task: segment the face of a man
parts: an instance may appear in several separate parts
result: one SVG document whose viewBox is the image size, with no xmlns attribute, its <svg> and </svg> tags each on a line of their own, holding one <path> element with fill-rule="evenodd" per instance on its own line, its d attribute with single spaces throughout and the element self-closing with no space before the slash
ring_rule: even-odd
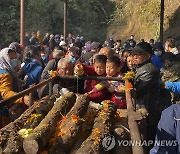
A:
<svg viewBox="0 0 180 154">
<path fill-rule="evenodd" d="M 72 75 L 73 73 L 73 67 L 71 63 L 66 63 L 62 64 L 60 68 L 57 69 L 59 70 L 57 70 L 59 75 L 64 76 Z"/>
<path fill-rule="evenodd" d="M 145 53 L 134 53 L 133 56 L 133 63 L 136 65 L 142 64 L 143 63 L 152 57 L 151 56 L 149 53 L 143 52 Z"/>
</svg>

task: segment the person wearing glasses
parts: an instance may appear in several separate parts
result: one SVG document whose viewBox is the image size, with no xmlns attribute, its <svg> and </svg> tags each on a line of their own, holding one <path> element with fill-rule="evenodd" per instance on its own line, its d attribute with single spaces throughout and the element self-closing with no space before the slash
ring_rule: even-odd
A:
<svg viewBox="0 0 180 154">
<path fill-rule="evenodd" d="M 159 96 L 159 85 L 160 77 L 158 69 L 155 67 L 151 60 L 153 52 L 152 47 L 149 43 L 145 42 L 141 42 L 134 47 L 132 51 L 133 58 L 133 62 L 136 68 L 135 72 L 135 76 L 134 85 L 136 89 L 136 109 L 139 109 L 147 111 L 142 113 L 147 113 L 148 111 L 147 122 L 147 132 L 146 137 L 147 135 L 147 140 L 154 140 L 156 132 L 158 120 L 158 106 L 159 100 L 158 102 Z"/>
</svg>

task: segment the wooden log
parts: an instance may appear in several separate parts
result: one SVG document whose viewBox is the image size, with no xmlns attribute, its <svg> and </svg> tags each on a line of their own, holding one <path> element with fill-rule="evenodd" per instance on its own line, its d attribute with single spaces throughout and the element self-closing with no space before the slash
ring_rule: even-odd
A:
<svg viewBox="0 0 180 154">
<path fill-rule="evenodd" d="M 103 110 L 99 113 L 97 118 L 95 119 L 93 129 L 91 135 L 83 142 L 81 146 L 76 152 L 76 154 L 80 154 L 84 153 L 89 154 L 97 154 L 106 153 L 102 146 L 102 140 L 106 137 L 110 136 L 110 131 L 112 124 L 113 119 L 116 112 L 116 108 L 114 104 L 114 103 L 108 101 L 104 101 L 103 106 Z"/>
<path fill-rule="evenodd" d="M 84 121 L 84 119 L 83 118 L 88 108 L 89 104 L 89 97 L 88 97 L 85 95 L 80 95 L 77 100 L 75 104 L 71 110 L 67 115 L 65 119 L 60 121 L 59 125 L 55 133 L 53 138 L 50 140 L 53 141 L 52 144 L 51 148 L 49 149 L 49 153 L 55 153 L 59 154 L 64 152 L 60 152 L 61 149 L 62 151 L 62 148 L 65 153 L 68 153 L 75 143 L 82 129 L 82 125 Z"/>
<path fill-rule="evenodd" d="M 74 93 L 70 92 L 63 97 L 57 101 L 51 110 L 41 122 L 29 135 L 28 137 L 24 139 L 23 144 L 24 151 L 28 154 L 36 154 L 46 146 L 51 136 L 55 130 L 56 126 L 57 123 L 60 118 L 61 117 L 66 114 L 67 114 L 74 104 L 76 100 L 76 96 Z"/>
<path fill-rule="evenodd" d="M 88 109 L 83 118 L 85 121 L 82 126 L 82 130 L 76 142 L 73 146 L 74 147 L 69 148 L 72 150 L 68 152 L 72 154 L 75 154 L 77 150 L 78 149 L 79 149 L 81 145 L 87 138 L 91 133 L 94 123 L 94 121 L 98 114 L 101 110 L 102 109 L 102 105 L 95 103 L 91 101 L 89 103 Z"/>
<path fill-rule="evenodd" d="M 27 135 L 32 130 L 37 126 L 53 106 L 56 99 L 56 94 L 54 94 L 54 95 L 50 97 L 46 97 L 45 101 L 44 99 L 37 103 L 32 106 L 34 106 L 34 110 L 31 112 L 29 112 L 29 110 L 26 111 L 22 114 L 27 114 L 28 111 L 28 115 L 30 114 L 29 118 L 24 122 L 24 124 L 23 129 L 21 126 L 21 129 L 20 130 L 16 129 L 17 130 L 12 130 L 9 135 L 9 137 L 5 147 L 4 148 L 3 152 L 6 153 L 18 153 L 23 152 L 22 143 L 23 145 L 23 137 Z"/>
<path fill-rule="evenodd" d="M 40 104 L 39 105 L 35 110 L 26 121 L 24 124 L 24 127 L 21 129 L 34 129 L 44 118 L 52 108 L 54 106 L 54 102 L 55 102 L 57 97 L 59 97 L 59 95 L 57 94 L 53 94 L 55 95 L 49 96 Z"/>
<path fill-rule="evenodd" d="M 3 152 L 3 150 L 6 146 L 8 144 L 6 144 L 9 138 L 11 138 L 12 134 L 12 132 L 15 132 L 17 134 L 18 131 L 23 127 L 25 122 L 35 110 L 36 106 L 34 105 L 32 106 L 25 111 L 20 117 L 13 122 L 12 122 L 4 127 L 0 130 L 0 147 L 2 150 Z"/>
</svg>

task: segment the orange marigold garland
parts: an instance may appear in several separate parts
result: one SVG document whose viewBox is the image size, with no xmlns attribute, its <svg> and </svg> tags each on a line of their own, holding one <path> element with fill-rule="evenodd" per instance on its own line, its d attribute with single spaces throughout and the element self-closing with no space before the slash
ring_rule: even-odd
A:
<svg viewBox="0 0 180 154">
<path fill-rule="evenodd" d="M 126 90 L 132 90 L 133 88 L 133 84 L 132 86 L 131 82 L 127 81 L 129 82 L 126 82 L 125 87 Z"/>
</svg>

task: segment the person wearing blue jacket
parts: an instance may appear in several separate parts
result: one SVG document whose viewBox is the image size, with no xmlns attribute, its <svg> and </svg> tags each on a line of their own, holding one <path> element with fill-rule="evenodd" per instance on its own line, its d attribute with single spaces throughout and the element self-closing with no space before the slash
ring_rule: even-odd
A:
<svg viewBox="0 0 180 154">
<path fill-rule="evenodd" d="M 150 150 L 150 154 L 180 154 L 180 104 L 176 104 L 172 105 L 163 111 L 161 115 L 161 118 L 158 124 L 158 128 L 155 142 L 154 143 L 154 147 Z"/>
<path fill-rule="evenodd" d="M 152 60 L 153 64 L 158 68 L 159 71 L 163 66 L 162 57 L 161 57 L 164 51 L 164 50 L 163 46 L 161 42 L 156 42 L 153 46 L 153 50 L 154 54 L 152 56 Z"/>
<path fill-rule="evenodd" d="M 165 89 L 166 89 L 177 94 L 180 94 L 180 82 L 165 82 Z"/>
<path fill-rule="evenodd" d="M 21 69 L 22 73 L 24 78 L 25 84 L 23 87 L 24 89 L 29 88 L 30 85 L 39 83 L 40 81 L 40 79 L 43 69 L 41 62 L 41 59 L 40 52 L 37 47 L 33 46 L 30 46 L 25 48 L 24 57 L 24 64 Z"/>
</svg>

